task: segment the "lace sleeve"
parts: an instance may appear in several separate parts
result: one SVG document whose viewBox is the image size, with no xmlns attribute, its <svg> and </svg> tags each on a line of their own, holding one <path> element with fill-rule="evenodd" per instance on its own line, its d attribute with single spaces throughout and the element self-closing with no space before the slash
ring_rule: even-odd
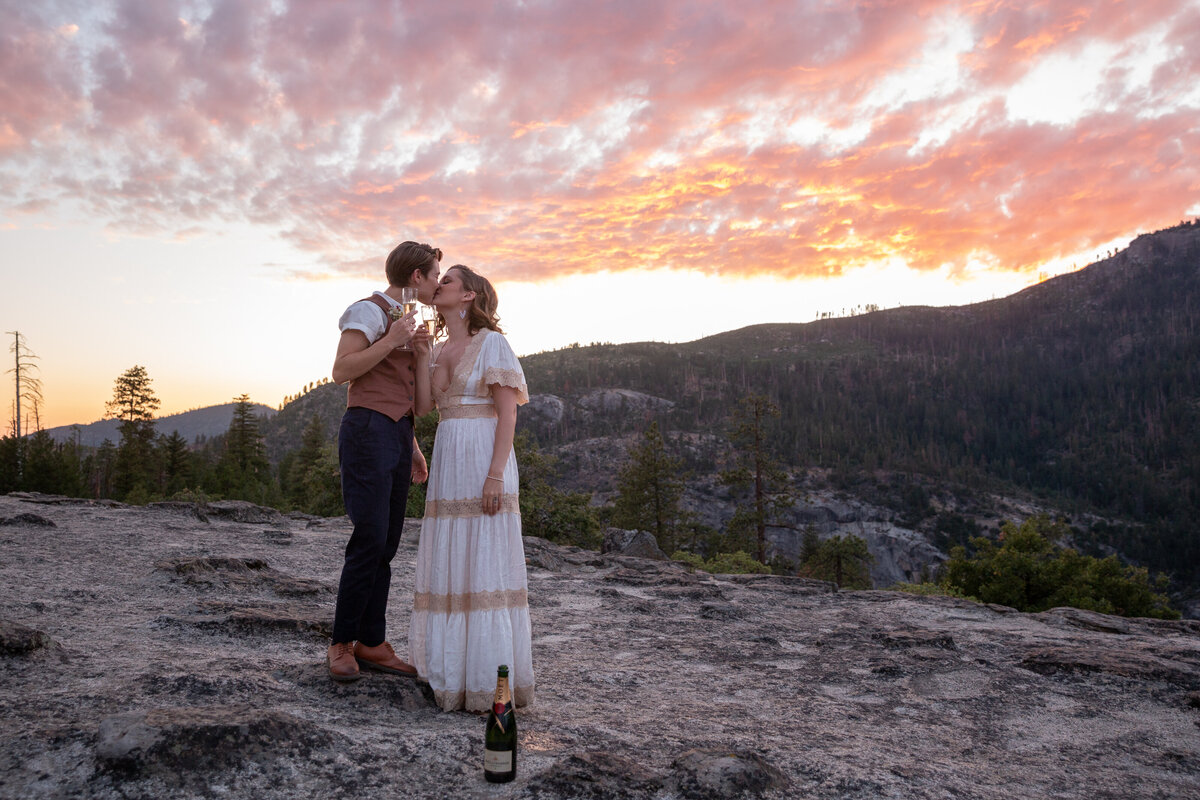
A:
<svg viewBox="0 0 1200 800">
<path fill-rule="evenodd" d="M 497 367 L 487 367 L 482 382 L 487 386 L 498 385 L 517 389 L 517 405 L 523 405 L 529 401 L 528 389 L 521 369 L 513 370 Z"/>
<path fill-rule="evenodd" d="M 529 402 L 528 389 L 523 371 L 516 356 L 503 335 L 492 333 L 485 344 L 483 375 L 480 384 L 481 394 L 489 393 L 491 386 L 497 385 L 516 389 L 518 406 Z"/>
</svg>

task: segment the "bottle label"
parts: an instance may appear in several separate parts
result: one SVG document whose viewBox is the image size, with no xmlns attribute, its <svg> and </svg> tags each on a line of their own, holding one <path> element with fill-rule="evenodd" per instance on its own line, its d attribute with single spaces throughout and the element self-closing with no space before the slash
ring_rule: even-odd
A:
<svg viewBox="0 0 1200 800">
<path fill-rule="evenodd" d="M 513 755 L 512 751 L 508 750 L 501 751 L 497 750 L 485 749 L 484 769 L 487 771 L 502 773 L 511 771 L 513 767 Z"/>
</svg>

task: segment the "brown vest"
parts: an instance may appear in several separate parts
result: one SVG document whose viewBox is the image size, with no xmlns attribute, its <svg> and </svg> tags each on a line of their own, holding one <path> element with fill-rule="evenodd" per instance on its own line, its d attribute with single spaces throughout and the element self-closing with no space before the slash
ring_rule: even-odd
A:
<svg viewBox="0 0 1200 800">
<path fill-rule="evenodd" d="M 349 382 L 347 394 L 347 407 L 363 407 L 377 411 L 396 421 L 412 412 L 415 387 L 415 358 L 412 351 L 394 349 L 369 371 Z M 377 305 L 386 315 L 385 335 L 393 323 L 389 310 L 391 306 L 376 294 L 364 299 Z"/>
</svg>

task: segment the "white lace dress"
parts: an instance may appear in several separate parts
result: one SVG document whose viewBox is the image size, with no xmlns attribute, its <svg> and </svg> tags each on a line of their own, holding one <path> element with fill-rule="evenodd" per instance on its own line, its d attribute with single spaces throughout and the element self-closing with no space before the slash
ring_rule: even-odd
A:
<svg viewBox="0 0 1200 800">
<path fill-rule="evenodd" d="M 490 710 L 499 666 L 506 663 L 516 706 L 530 704 L 534 695 L 528 589 L 518 498 L 518 472 L 514 454 L 510 451 L 505 468 L 500 512 L 488 517 L 480 509 L 483 485 L 491 462 L 497 421 L 490 386 L 499 385 L 517 389 L 519 405 L 528 402 L 527 386 L 519 362 L 502 334 L 484 329 L 475 335 L 464 350 L 446 391 L 440 391 L 435 380 L 432 387 L 440 418 L 431 460 L 414 580 L 414 602 L 409 635 L 410 652 L 419 674 L 429 681 L 441 709 Z M 433 351 L 430 370 L 433 378 L 441 343 Z"/>
</svg>

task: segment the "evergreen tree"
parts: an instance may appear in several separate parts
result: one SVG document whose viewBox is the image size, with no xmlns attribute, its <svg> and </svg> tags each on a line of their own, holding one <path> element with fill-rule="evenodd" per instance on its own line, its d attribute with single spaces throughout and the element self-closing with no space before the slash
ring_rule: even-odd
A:
<svg viewBox="0 0 1200 800">
<path fill-rule="evenodd" d="M 16 437 L 12 436 L 0 437 L 0 494 L 5 494 L 19 489 L 18 451 L 19 443 Z"/>
<path fill-rule="evenodd" d="M 780 408 L 766 396 L 754 394 L 744 397 L 736 409 L 731 422 L 730 439 L 734 446 L 733 467 L 721 473 L 721 480 L 739 495 L 735 513 L 727 525 L 727 551 L 741 549 L 741 542 L 752 542 L 759 562 L 766 563 L 766 530 L 771 527 L 792 527 L 781 522 L 781 515 L 795 503 L 786 472 L 770 451 L 769 443 L 771 435 L 768 425 L 769 421 L 780 416 Z"/>
<path fill-rule="evenodd" d="M 654 535 L 661 549 L 668 553 L 674 552 L 678 544 L 677 538 L 684 522 L 684 515 L 680 507 L 684 487 L 680 461 L 669 456 L 656 420 L 645 431 L 641 443 L 631 448 L 628 461 L 617 476 L 617 492 L 611 516 L 611 523 L 620 528 L 648 531 Z"/>
<path fill-rule="evenodd" d="M 192 461 L 187 442 L 176 430 L 168 436 L 160 436 L 158 442 L 163 469 L 162 482 L 163 493 L 169 497 L 188 488 L 192 475 Z"/>
<path fill-rule="evenodd" d="M 112 478 L 112 489 L 119 498 L 142 500 L 149 498 L 152 489 L 157 489 L 156 451 L 153 446 L 155 438 L 155 412 L 161 403 L 154 394 L 149 377 L 144 367 L 135 365 L 118 377 L 115 383 L 113 400 L 106 404 L 106 417 L 119 419 L 120 444 L 117 449 Z"/>
<path fill-rule="evenodd" d="M 292 453 L 287 466 L 285 495 L 293 507 L 311 513 L 321 513 L 320 509 L 328 510 L 331 506 L 330 489 L 335 488 L 327 474 L 329 459 L 326 451 L 331 449 L 327 443 L 323 420 L 319 414 L 314 414 L 302 434 L 301 447 Z M 281 483 L 284 476 L 284 465 L 281 461 L 280 469 Z M 340 497 L 340 485 L 336 494 Z M 336 452 L 333 462 L 336 467 Z"/>
<path fill-rule="evenodd" d="M 218 465 L 218 477 L 222 491 L 229 496 L 261 503 L 268 502 L 271 482 L 270 465 L 266 456 L 266 448 L 259 426 L 259 421 L 248 395 L 244 394 L 234 398 L 235 405 L 230 426 L 225 435 L 224 450 Z"/>
<path fill-rule="evenodd" d="M 86 488 L 89 496 L 96 498 L 108 498 L 113 496 L 114 488 L 114 476 L 118 450 L 111 440 L 105 439 L 95 451 L 84 459 L 83 472 L 87 480 Z"/>
<path fill-rule="evenodd" d="M 568 492 L 555 488 L 551 483 L 556 473 L 556 460 L 539 449 L 535 441 L 523 431 L 514 438 L 514 448 L 519 466 L 519 498 L 523 535 L 536 536 L 560 543 L 596 550 L 601 544 L 600 523 L 595 510 L 590 506 L 590 494 L 579 492 Z"/>
<path fill-rule="evenodd" d="M 46 430 L 40 430 L 28 438 L 26 449 L 26 458 L 24 479 L 26 490 L 49 494 L 78 495 L 81 487 L 73 453 L 68 452 L 67 446 L 56 444 Z"/>
<path fill-rule="evenodd" d="M 873 558 L 869 552 L 866 541 L 860 537 L 851 535 L 845 537 L 838 535 L 819 543 L 803 561 L 800 568 L 800 574 L 804 576 L 833 582 L 837 588 L 860 589 L 869 589 L 872 585 L 869 570 Z M 810 548 L 806 539 L 806 551 Z"/>
<path fill-rule="evenodd" d="M 1028 519 L 1019 526 L 1007 521 L 1003 526 L 999 544 L 983 538 L 971 539 L 976 554 L 969 557 L 965 547 L 955 547 L 945 567 L 944 582 L 947 588 L 983 602 L 1003 604 L 1024 611 L 1037 612 L 1060 606 L 1069 606 L 1117 615 L 1177 619 L 1181 615 L 1169 606 L 1167 597 L 1161 593 L 1166 584 L 1165 576 L 1151 583 L 1146 569 L 1122 565 L 1115 556 L 1098 559 L 1055 544 L 1071 533 L 1067 525 L 1040 515 Z"/>
</svg>

